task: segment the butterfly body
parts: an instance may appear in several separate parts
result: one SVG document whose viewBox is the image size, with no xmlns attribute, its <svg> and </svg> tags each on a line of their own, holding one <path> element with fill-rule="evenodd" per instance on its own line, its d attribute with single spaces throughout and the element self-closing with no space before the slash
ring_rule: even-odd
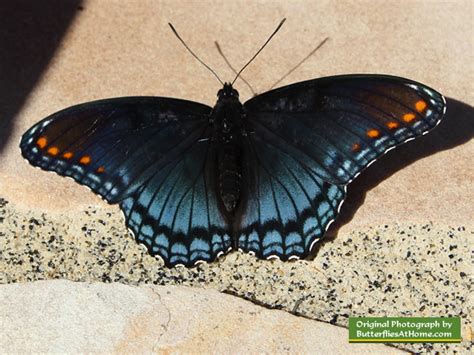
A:
<svg viewBox="0 0 474 355">
<path fill-rule="evenodd" d="M 220 200 L 228 216 L 232 219 L 236 208 L 240 200 L 242 177 L 242 137 L 247 135 L 244 119 L 243 107 L 240 101 L 238 92 L 233 88 L 231 84 L 226 83 L 223 88 L 218 93 L 218 100 L 211 115 L 211 121 L 213 125 L 213 136 L 212 138 L 216 145 L 217 155 L 217 175 L 218 189 Z"/>
<path fill-rule="evenodd" d="M 263 259 L 278 258 L 285 260 L 304 258 L 312 251 L 336 217 L 345 198 L 347 185 L 374 161 L 393 148 L 428 132 L 441 122 L 446 106 L 443 96 L 431 88 L 411 80 L 392 76 L 366 74 L 335 76 L 311 80 L 279 88 L 254 97 L 242 104 L 235 89 L 228 83 L 220 90 L 215 108 L 195 102 L 163 97 L 134 97 L 103 100 L 77 105 L 58 112 L 37 123 L 23 135 L 20 145 L 22 154 L 32 165 L 70 177 L 89 188 L 110 203 L 118 203 L 124 214 L 126 223 L 138 242 L 146 246 L 150 254 L 160 256 L 168 266 L 181 264 L 191 266 L 203 261 L 211 261 L 232 249 L 240 249 Z"/>
</svg>

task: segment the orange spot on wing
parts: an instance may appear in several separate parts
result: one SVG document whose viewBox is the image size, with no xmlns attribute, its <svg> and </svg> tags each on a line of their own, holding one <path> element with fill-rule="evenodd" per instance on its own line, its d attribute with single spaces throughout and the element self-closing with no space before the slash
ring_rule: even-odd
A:
<svg viewBox="0 0 474 355">
<path fill-rule="evenodd" d="M 399 127 L 399 123 L 395 121 L 391 121 L 387 123 L 386 126 L 390 129 L 395 129 Z"/>
<path fill-rule="evenodd" d="M 50 147 L 47 152 L 51 155 L 55 156 L 59 153 L 59 149 L 55 146 L 51 147 Z"/>
<path fill-rule="evenodd" d="M 63 158 L 67 159 L 71 159 L 73 157 L 73 153 L 71 152 L 66 152 L 63 154 Z"/>
<path fill-rule="evenodd" d="M 359 143 L 356 143 L 352 145 L 352 150 L 353 152 L 357 152 L 361 150 L 360 149 L 361 147 Z"/>
<path fill-rule="evenodd" d="M 97 169 L 97 173 L 103 173 L 105 170 L 106 169 L 102 166 L 101 166 Z"/>
<path fill-rule="evenodd" d="M 371 130 L 367 131 L 367 136 L 371 138 L 376 138 L 380 136 L 380 132 L 376 129 L 369 129 Z"/>
<path fill-rule="evenodd" d="M 86 165 L 90 163 L 91 161 L 91 160 L 90 156 L 85 155 L 80 158 L 79 163 Z"/>
<path fill-rule="evenodd" d="M 406 122 L 408 123 L 414 120 L 415 120 L 416 117 L 415 114 L 411 113 L 407 113 L 403 115 L 402 119 Z"/>
<path fill-rule="evenodd" d="M 36 142 L 39 147 L 39 148 L 44 149 L 47 144 L 47 138 L 45 137 L 41 137 L 36 141 L 38 142 Z"/>
<path fill-rule="evenodd" d="M 422 112 L 427 106 L 426 102 L 422 100 L 420 100 L 415 103 L 415 107 L 418 112 Z"/>
</svg>

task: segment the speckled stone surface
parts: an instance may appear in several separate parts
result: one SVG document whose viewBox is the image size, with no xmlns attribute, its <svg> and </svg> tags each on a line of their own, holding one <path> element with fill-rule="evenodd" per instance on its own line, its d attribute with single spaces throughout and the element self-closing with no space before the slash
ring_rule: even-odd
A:
<svg viewBox="0 0 474 355">
<path fill-rule="evenodd" d="M 457 315 L 463 318 L 463 335 L 470 333 L 473 316 L 472 283 L 472 241 L 474 231 L 463 226 L 440 228 L 433 224 L 380 226 L 341 235 L 322 244 L 314 260 L 284 263 L 279 261 L 260 261 L 249 255 L 235 252 L 215 263 L 200 265 L 193 269 L 180 268 L 168 269 L 158 260 L 150 256 L 134 240 L 124 226 L 121 213 L 113 208 L 106 210 L 91 208 L 72 217 L 36 212 L 24 212 L 2 199 L 0 214 L 0 283 L 22 282 L 49 279 L 67 279 L 77 281 L 98 281 L 131 284 L 185 285 L 211 288 L 237 295 L 269 307 L 283 309 L 309 318 L 345 326 L 349 316 L 436 316 Z M 473 343 L 467 340 L 460 344 L 396 344 L 398 348 L 413 351 L 469 351 Z"/>
<path fill-rule="evenodd" d="M 5 13 L 0 39 L 5 41 L 8 55 L 0 56 L 3 83 L 0 87 L 0 213 L 0 284 L 49 279 L 113 282 L 136 285 L 147 284 L 178 284 L 213 288 L 304 316 L 345 326 L 349 315 L 462 316 L 464 342 L 460 344 L 399 344 L 395 346 L 413 351 L 467 352 L 471 350 L 473 310 L 472 286 L 474 217 L 473 213 L 474 95 L 472 88 L 474 53 L 472 37 L 473 1 L 369 0 L 274 1 L 102 0 L 50 0 L 44 3 L 22 0 L 0 3 L 0 13 Z M 384 73 L 410 78 L 431 86 L 447 96 L 447 115 L 436 130 L 387 154 L 352 183 L 340 215 L 313 261 L 300 261 L 289 263 L 261 261 L 238 251 L 213 264 L 190 269 L 165 269 L 160 261 L 149 256 L 129 235 L 117 206 L 109 206 L 92 193 L 72 181 L 33 168 L 20 157 L 18 142 L 25 129 L 55 111 L 75 104 L 109 97 L 147 95 L 178 97 L 213 105 L 220 85 L 182 47 L 166 25 L 171 20 L 192 48 L 226 80 L 233 74 L 216 52 L 213 41 L 218 40 L 234 66 L 243 65 L 283 17 L 287 17 L 286 25 L 244 74 L 259 93 L 267 89 L 328 35 L 331 39 L 281 85 L 323 76 L 351 73 Z M 242 102 L 252 95 L 244 85 L 238 84 Z"/>
</svg>

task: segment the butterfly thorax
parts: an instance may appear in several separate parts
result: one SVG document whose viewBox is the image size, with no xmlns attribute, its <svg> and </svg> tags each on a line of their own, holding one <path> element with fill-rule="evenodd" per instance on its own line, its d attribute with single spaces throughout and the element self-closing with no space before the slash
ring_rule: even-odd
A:
<svg viewBox="0 0 474 355">
<path fill-rule="evenodd" d="M 244 131 L 242 116 L 243 112 L 238 93 L 231 85 L 226 83 L 223 88 L 218 93 L 218 100 L 213 110 L 211 117 L 211 121 L 213 124 L 213 137 L 216 143 L 217 151 L 216 157 L 217 161 L 217 180 L 219 196 L 224 207 L 228 213 L 233 214 L 240 200 L 242 175 L 242 142 L 241 137 Z"/>
</svg>

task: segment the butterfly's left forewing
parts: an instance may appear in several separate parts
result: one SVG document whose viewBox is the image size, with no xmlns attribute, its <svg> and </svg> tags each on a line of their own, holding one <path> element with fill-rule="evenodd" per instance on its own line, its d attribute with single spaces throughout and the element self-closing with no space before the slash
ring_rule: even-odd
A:
<svg viewBox="0 0 474 355">
<path fill-rule="evenodd" d="M 195 141 L 200 138 L 211 108 L 197 103 L 182 100 L 152 97 L 128 97 L 103 100 L 77 105 L 58 112 L 46 118 L 29 129 L 23 136 L 20 143 L 22 154 L 32 165 L 73 178 L 79 183 L 87 186 L 111 203 L 118 202 L 137 188 L 152 172 L 151 166 L 165 160 L 171 154 L 178 154 Z"/>
<path fill-rule="evenodd" d="M 23 135 L 20 145 L 24 157 L 33 165 L 74 179 L 81 184 L 86 185 L 110 203 L 119 203 L 126 217 L 127 225 L 134 233 L 137 240 L 146 245 L 152 255 L 160 255 L 168 265 L 192 265 L 201 260 L 210 261 L 230 248 L 229 226 L 218 210 L 211 177 L 213 147 L 210 139 L 209 122 L 210 107 L 197 103 L 175 99 L 152 97 L 130 97 L 97 101 L 72 107 L 54 114 L 35 125 Z"/>
<path fill-rule="evenodd" d="M 403 78 L 375 75 L 348 75 L 318 79 L 291 85 L 256 96 L 245 103 L 244 108 L 248 122 L 248 135 L 245 153 L 247 168 L 244 178 L 244 203 L 240 212 L 241 220 L 235 228 L 239 236 L 239 247 L 263 257 L 277 256 L 283 259 L 307 256 L 314 242 L 322 236 L 330 224 L 336 217 L 345 195 L 345 186 L 372 162 L 392 148 L 426 133 L 440 122 L 445 110 L 445 100 L 439 93 L 421 84 Z"/>
</svg>

